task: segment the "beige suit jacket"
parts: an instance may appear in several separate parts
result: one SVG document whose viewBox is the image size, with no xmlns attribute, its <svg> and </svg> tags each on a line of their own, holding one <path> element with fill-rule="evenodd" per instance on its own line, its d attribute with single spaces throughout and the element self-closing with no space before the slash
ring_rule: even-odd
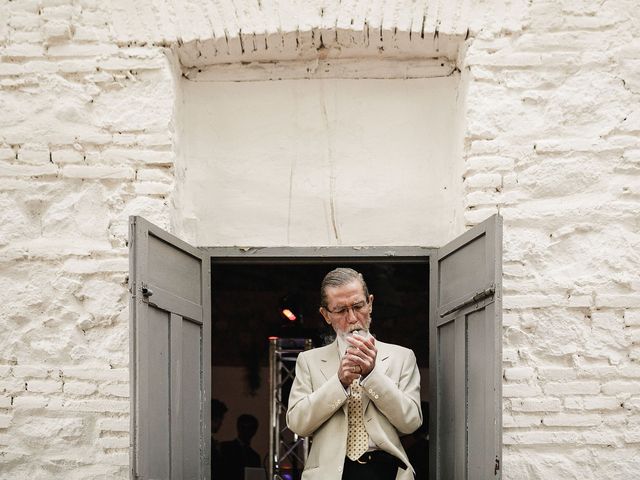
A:
<svg viewBox="0 0 640 480">
<path fill-rule="evenodd" d="M 340 358 L 336 340 L 330 345 L 301 353 L 297 359 L 296 374 L 290 394 L 287 415 L 287 426 L 300 436 L 313 437 L 312 446 L 304 470 L 302 480 L 340 480 L 346 453 L 347 421 L 347 395 L 337 376 Z M 397 480 L 413 480 L 413 469 L 400 442 L 399 434 L 407 434 L 416 430 L 422 423 L 422 415 L 420 407 L 420 376 L 414 353 L 410 349 L 377 341 L 376 345 L 378 350 L 375 368 L 363 383 L 363 402 L 365 426 L 370 437 L 379 449 L 386 451 L 401 460 L 408 468 L 398 470 Z"/>
</svg>

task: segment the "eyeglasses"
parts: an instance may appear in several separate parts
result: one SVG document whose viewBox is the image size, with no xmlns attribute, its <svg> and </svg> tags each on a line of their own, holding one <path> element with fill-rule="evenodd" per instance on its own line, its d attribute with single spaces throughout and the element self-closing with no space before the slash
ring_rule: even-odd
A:
<svg viewBox="0 0 640 480">
<path fill-rule="evenodd" d="M 324 307 L 326 311 L 336 316 L 346 316 L 351 309 L 355 315 L 365 312 L 367 305 L 368 307 L 368 302 L 362 301 L 354 304 L 350 306 L 345 306 L 334 309 L 336 310 L 331 310 L 327 307 Z"/>
</svg>

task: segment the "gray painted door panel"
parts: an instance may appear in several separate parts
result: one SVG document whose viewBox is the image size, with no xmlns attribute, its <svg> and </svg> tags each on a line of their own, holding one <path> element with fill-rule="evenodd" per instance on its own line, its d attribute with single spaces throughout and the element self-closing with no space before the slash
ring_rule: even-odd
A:
<svg viewBox="0 0 640 480">
<path fill-rule="evenodd" d="M 430 401 L 430 438 L 437 448 L 430 448 L 430 480 L 480 480 L 501 478 L 501 436 L 501 294 L 502 220 L 496 214 L 437 251 L 430 259 L 431 276 L 430 345 L 431 392 L 435 392 Z"/>
<path fill-rule="evenodd" d="M 209 479 L 210 433 L 210 373 L 211 355 L 209 255 L 183 242 L 140 217 L 130 217 L 131 352 L 132 418 L 132 478 L 145 480 L 158 479 Z"/>
</svg>

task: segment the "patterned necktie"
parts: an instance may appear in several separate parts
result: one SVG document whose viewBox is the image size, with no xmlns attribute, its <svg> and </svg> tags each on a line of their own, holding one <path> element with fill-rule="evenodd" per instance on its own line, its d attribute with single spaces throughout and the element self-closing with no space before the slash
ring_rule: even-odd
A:
<svg viewBox="0 0 640 480">
<path fill-rule="evenodd" d="M 355 462 L 358 458 L 368 450 L 368 435 L 364 425 L 363 414 L 362 391 L 358 379 L 355 379 L 350 386 L 350 396 L 348 400 L 348 425 L 347 448 L 347 457 Z"/>
</svg>

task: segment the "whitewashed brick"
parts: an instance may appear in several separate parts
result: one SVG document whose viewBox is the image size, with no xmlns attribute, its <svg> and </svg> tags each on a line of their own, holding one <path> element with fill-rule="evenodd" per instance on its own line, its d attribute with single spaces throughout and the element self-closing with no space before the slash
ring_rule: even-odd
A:
<svg viewBox="0 0 640 480">
<path fill-rule="evenodd" d="M 100 392 L 105 395 L 110 396 L 121 397 L 125 397 L 125 398 L 129 396 L 129 388 L 128 384 L 121 384 L 109 383 L 107 384 L 101 384 L 99 388 Z"/>
<path fill-rule="evenodd" d="M 600 392 L 600 386 L 599 382 L 591 381 L 575 381 L 573 382 L 549 382 L 543 386 L 544 392 L 549 395 L 563 395 L 596 394 Z"/>
<path fill-rule="evenodd" d="M 13 416 L 11 415 L 6 415 L 0 414 L 0 429 L 5 429 L 9 428 L 12 422 Z"/>
<path fill-rule="evenodd" d="M 123 437 L 116 437 L 104 436 L 99 439 L 98 442 L 101 447 L 106 449 L 121 448 L 129 448 L 129 436 Z"/>
<path fill-rule="evenodd" d="M 497 173 L 476 173 L 476 174 L 469 176 L 465 181 L 466 186 L 470 188 L 496 188 L 502 186 L 502 175 Z"/>
<path fill-rule="evenodd" d="M 22 395 L 14 397 L 13 402 L 13 407 L 16 409 L 25 410 L 44 409 L 48 404 L 48 399 L 47 397 L 27 395 Z"/>
<path fill-rule="evenodd" d="M 525 380 L 529 379 L 533 377 L 535 372 L 533 368 L 529 367 L 516 367 L 510 368 L 505 369 L 504 376 L 507 381 L 518 381 Z"/>
<path fill-rule="evenodd" d="M 564 402 L 564 408 L 567 410 L 578 410 L 583 411 L 585 407 L 584 408 L 585 403 L 584 401 L 585 397 L 565 397 Z"/>
<path fill-rule="evenodd" d="M 172 185 L 164 183 L 158 182 L 135 182 L 134 187 L 135 193 L 139 195 L 168 195 L 172 190 Z"/>
<path fill-rule="evenodd" d="M 128 432 L 130 427 L 130 420 L 127 418 L 109 418 L 105 419 L 98 419 L 97 424 L 98 429 L 102 431 L 113 432 Z"/>
<path fill-rule="evenodd" d="M 511 399 L 512 411 L 532 412 L 554 412 L 562 410 L 562 404 L 561 400 L 557 398 L 548 397 L 546 398 L 515 398 Z"/>
<path fill-rule="evenodd" d="M 504 348 L 503 351 L 503 361 L 505 362 L 514 363 L 518 362 L 519 358 L 518 352 L 516 349 L 510 348 Z"/>
<path fill-rule="evenodd" d="M 79 44 L 65 43 L 67 44 L 52 45 L 47 50 L 47 55 L 51 57 L 80 57 L 84 56 L 95 57 L 114 54 L 118 51 L 118 46 L 111 44 Z"/>
<path fill-rule="evenodd" d="M 621 402 L 615 397 L 584 397 L 584 408 L 587 410 L 616 410 L 621 408 Z"/>
<path fill-rule="evenodd" d="M 76 412 L 121 413 L 129 412 L 129 401 L 105 400 L 70 400 L 64 403 L 63 409 Z"/>
<path fill-rule="evenodd" d="M 68 164 L 81 163 L 84 157 L 83 153 L 73 149 L 66 149 L 64 150 L 53 150 L 51 153 L 52 157 L 52 161 L 57 164 Z"/>
<path fill-rule="evenodd" d="M 29 380 L 27 383 L 27 391 L 39 393 L 54 393 L 62 391 L 62 382 L 53 380 Z"/>
<path fill-rule="evenodd" d="M 45 378 L 49 376 L 52 372 L 49 368 L 40 366 L 28 365 L 14 365 L 11 369 L 13 376 L 17 378 Z"/>
<path fill-rule="evenodd" d="M 562 367 L 538 367 L 538 377 L 545 380 L 554 381 L 564 381 L 573 380 L 577 378 L 577 373 L 574 368 Z"/>
<path fill-rule="evenodd" d="M 469 157 L 466 161 L 466 167 L 468 172 L 486 171 L 491 172 L 505 171 L 510 172 L 514 167 L 514 159 L 506 157 L 492 156 L 475 156 L 473 157 Z"/>
<path fill-rule="evenodd" d="M 105 150 L 102 154 L 104 161 L 114 163 L 121 163 L 127 161 L 142 165 L 171 166 L 174 162 L 175 156 L 174 152 L 147 150 L 121 149 L 115 149 L 114 148 Z"/>
<path fill-rule="evenodd" d="M 0 161 L 15 160 L 16 156 L 16 154 L 14 150 L 10 148 L 6 147 L 0 147 Z M 0 75 L 2 74 L 1 70 L 2 64 L 0 64 Z"/>
<path fill-rule="evenodd" d="M 633 397 L 623 402 L 623 406 L 625 409 L 637 412 L 640 412 L 640 397 Z"/>
<path fill-rule="evenodd" d="M 173 174 L 170 170 L 163 168 L 164 169 L 150 168 L 140 168 L 136 173 L 136 180 L 143 182 L 144 181 L 158 182 L 171 183 L 174 179 Z"/>
<path fill-rule="evenodd" d="M 0 164 L 0 176 L 30 177 L 51 176 L 57 176 L 58 172 L 58 167 L 50 163 L 48 164 L 34 166 L 28 165 L 20 165 Z"/>
<path fill-rule="evenodd" d="M 8 396 L 0 396 L 0 408 L 5 409 L 11 408 L 12 404 L 12 398 Z"/>
<path fill-rule="evenodd" d="M 127 167 L 88 166 L 72 165 L 62 167 L 62 176 L 69 178 L 79 178 L 105 180 L 122 180 L 133 179 L 135 175 L 134 169 Z"/>
<path fill-rule="evenodd" d="M 4 56 L 11 58 L 28 57 L 42 57 L 44 54 L 44 49 L 42 45 L 35 44 L 29 43 L 22 43 L 20 44 L 13 44 L 6 46 L 0 50 Z"/>
<path fill-rule="evenodd" d="M 630 326 L 636 326 L 640 325 L 640 310 L 625 310 L 624 316 L 625 324 L 625 325 Z"/>
<path fill-rule="evenodd" d="M 69 394 L 76 395 L 80 395 L 84 396 L 94 394 L 97 390 L 97 384 L 89 382 L 71 381 L 66 381 L 64 384 L 64 392 Z"/>
<path fill-rule="evenodd" d="M 597 426 L 602 423 L 602 419 L 601 415 L 581 413 L 579 414 L 559 414 L 543 417 L 543 424 L 545 425 L 555 427 L 580 427 Z"/>
<path fill-rule="evenodd" d="M 596 306 L 602 308 L 640 308 L 640 295 L 614 295 L 598 294 L 596 297 Z"/>
<path fill-rule="evenodd" d="M 0 393 L 11 394 L 19 393 L 25 391 L 25 382 L 23 379 L 9 378 L 5 378 L 0 380 Z"/>
<path fill-rule="evenodd" d="M 626 394 L 640 394 L 640 382 L 618 380 L 614 380 L 606 383 L 602 385 L 602 392 L 607 395 Z"/>
<path fill-rule="evenodd" d="M 627 443 L 640 443 L 640 429 L 635 429 L 637 430 L 629 430 L 625 431 L 624 436 L 624 441 Z"/>
<path fill-rule="evenodd" d="M 73 378 L 83 380 L 90 380 L 98 382 L 101 381 L 115 381 L 128 382 L 129 378 L 129 373 L 128 369 L 108 369 L 97 367 L 93 368 L 87 367 L 75 367 L 69 366 L 67 367 L 62 367 L 61 369 L 65 378 Z"/>
<path fill-rule="evenodd" d="M 503 387 L 503 395 L 505 398 L 518 397 L 533 397 L 542 395 L 542 390 L 539 385 L 517 384 L 504 384 Z"/>
<path fill-rule="evenodd" d="M 508 428 L 520 428 L 535 427 L 541 425 L 541 417 L 536 415 L 525 415 L 519 414 L 514 416 L 508 415 L 503 417 L 503 427 Z"/>
</svg>

